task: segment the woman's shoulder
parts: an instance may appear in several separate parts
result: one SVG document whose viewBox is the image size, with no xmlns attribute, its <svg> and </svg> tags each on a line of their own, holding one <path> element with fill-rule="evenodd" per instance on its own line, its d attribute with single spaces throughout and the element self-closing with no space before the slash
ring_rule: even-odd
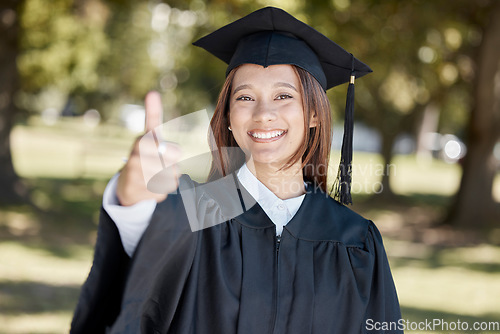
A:
<svg viewBox="0 0 500 334">
<path fill-rule="evenodd" d="M 179 212 L 179 208 L 182 204 L 183 210 L 189 222 L 192 231 L 196 231 L 208 228 L 230 220 L 244 213 L 247 208 L 251 208 L 256 202 L 252 197 L 241 192 L 235 175 L 231 174 L 213 181 L 201 183 L 194 180 L 187 174 L 183 174 L 180 178 L 178 188 L 174 196 L 168 196 L 166 201 L 162 205 L 172 211 Z M 167 205 L 170 197 L 171 203 Z"/>
<path fill-rule="evenodd" d="M 341 204 L 326 193 L 319 189 L 314 189 L 309 187 L 308 192 L 301 207 L 294 218 L 299 222 L 296 224 L 291 224 L 287 227 L 292 233 L 296 232 L 298 238 L 311 240 L 339 242 L 347 246 L 364 247 L 370 230 L 376 228 L 372 222 L 346 206 Z"/>
</svg>

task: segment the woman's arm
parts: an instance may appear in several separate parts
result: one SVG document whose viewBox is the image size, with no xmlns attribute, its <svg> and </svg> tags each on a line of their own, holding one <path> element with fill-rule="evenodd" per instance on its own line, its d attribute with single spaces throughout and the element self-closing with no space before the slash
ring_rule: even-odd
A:
<svg viewBox="0 0 500 334">
<path fill-rule="evenodd" d="M 103 194 L 103 208 L 115 224 L 118 229 L 123 248 L 128 255 L 132 257 L 136 247 L 150 221 L 157 204 L 156 200 L 152 199 L 147 199 L 130 206 L 121 206 L 116 195 L 117 180 L 120 174 L 116 174 L 109 182 Z"/>
<path fill-rule="evenodd" d="M 157 203 L 165 200 L 167 194 L 177 189 L 179 176 L 175 167 L 180 155 L 179 149 L 173 143 L 162 143 L 160 148 L 160 130 L 162 119 L 162 107 L 160 95 L 156 92 L 151 92 L 146 96 L 145 103 L 146 116 L 145 135 L 135 141 L 129 157 L 121 172 L 113 177 L 106 188 L 103 198 L 103 207 L 117 226 L 124 249 L 129 256 L 133 254 L 138 242 L 148 225 Z"/>
<path fill-rule="evenodd" d="M 93 264 L 88 277 L 81 290 L 79 299 L 72 322 L 70 333 L 74 334 L 85 333 L 105 333 L 107 327 L 112 325 L 119 313 L 120 309 L 123 291 L 127 275 L 130 259 L 123 249 L 117 228 L 107 213 L 102 209 L 99 224 Z"/>
<path fill-rule="evenodd" d="M 79 300 L 72 323 L 71 333 L 105 333 L 107 327 L 113 324 L 120 311 L 124 288 L 131 260 L 127 253 L 131 255 L 149 224 L 152 212 L 156 209 L 156 203 L 165 200 L 168 193 L 174 191 L 177 187 L 179 178 L 175 168 L 164 168 L 164 166 L 174 166 L 180 156 L 179 150 L 172 144 L 159 145 L 161 138 L 154 134 L 162 121 L 162 108 L 160 96 L 157 92 L 152 92 L 147 95 L 145 100 L 146 118 L 146 134 L 135 142 L 128 160 L 118 176 L 111 181 L 105 192 L 103 204 L 106 208 L 101 210 L 98 232 L 92 268 L 87 279 L 82 288 Z M 161 173 L 161 187 L 156 187 L 162 191 L 151 192 L 148 187 L 151 177 L 155 177 Z M 119 211 L 125 213 L 117 208 L 119 204 L 127 207 L 127 214 L 114 215 Z M 135 217 L 130 213 L 139 213 Z"/>
</svg>

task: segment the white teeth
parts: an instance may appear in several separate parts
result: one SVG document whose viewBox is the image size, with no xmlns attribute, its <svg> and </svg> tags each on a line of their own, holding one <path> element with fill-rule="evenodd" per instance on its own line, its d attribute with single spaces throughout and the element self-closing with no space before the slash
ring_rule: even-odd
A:
<svg viewBox="0 0 500 334">
<path fill-rule="evenodd" d="M 255 138 L 264 139 L 268 139 L 280 136 L 286 131 L 273 131 L 275 132 L 258 133 L 256 132 L 250 134 Z"/>
</svg>

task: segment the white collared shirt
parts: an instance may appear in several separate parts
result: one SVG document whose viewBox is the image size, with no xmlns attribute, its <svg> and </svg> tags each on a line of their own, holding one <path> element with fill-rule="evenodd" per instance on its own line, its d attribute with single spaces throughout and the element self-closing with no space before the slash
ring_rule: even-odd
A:
<svg viewBox="0 0 500 334">
<path fill-rule="evenodd" d="M 116 174 L 109 182 L 103 194 L 103 207 L 114 222 L 118 229 L 124 249 L 129 256 L 132 256 L 138 243 L 147 227 L 155 209 L 157 204 L 155 200 L 145 200 L 137 203 L 131 206 L 120 206 L 116 194 L 117 179 L 119 174 Z M 281 235 L 283 228 L 293 217 L 297 212 L 302 203 L 305 195 L 283 200 L 279 198 L 252 174 L 245 163 L 237 173 L 238 180 L 248 192 L 253 197 L 273 223 L 276 225 L 276 234 Z"/>
<path fill-rule="evenodd" d="M 304 195 L 284 200 L 279 198 L 252 174 L 245 163 L 239 170 L 237 174 L 238 180 L 249 193 L 257 202 L 270 219 L 276 226 L 276 234 L 281 235 L 284 226 L 291 220 L 298 210 L 305 196 Z"/>
</svg>

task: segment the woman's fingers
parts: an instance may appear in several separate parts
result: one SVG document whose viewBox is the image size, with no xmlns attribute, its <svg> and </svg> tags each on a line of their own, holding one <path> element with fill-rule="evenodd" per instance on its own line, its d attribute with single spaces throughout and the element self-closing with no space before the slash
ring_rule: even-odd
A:
<svg viewBox="0 0 500 334">
<path fill-rule="evenodd" d="M 142 200 L 149 199 L 154 199 L 158 202 L 164 200 L 167 194 L 173 191 L 177 188 L 179 175 L 177 164 L 181 156 L 180 148 L 175 143 L 163 142 L 159 135 L 159 128 L 162 124 L 162 119 L 163 111 L 160 94 L 154 91 L 147 94 L 145 101 L 145 134 L 135 142 L 133 149 L 127 162 L 122 170 L 118 180 L 117 197 L 122 205 L 132 205 Z"/>
<path fill-rule="evenodd" d="M 162 124 L 163 120 L 163 111 L 161 97 L 159 93 L 155 91 L 151 91 L 146 95 L 145 100 L 145 132 L 153 131 L 156 128 Z"/>
<path fill-rule="evenodd" d="M 140 139 L 138 150 L 141 166 L 141 170 L 143 178 L 148 190 L 157 194 L 166 194 L 176 189 L 176 187 L 171 188 L 170 184 L 176 184 L 178 178 L 177 173 L 173 173 L 178 169 L 175 166 L 180 159 L 181 155 L 180 149 L 176 144 L 167 142 L 162 142 L 157 147 L 155 141 L 151 135 L 150 131 Z M 171 178 L 173 182 L 166 182 L 168 178 Z M 159 175 L 164 175 L 160 178 L 156 177 Z"/>
</svg>

